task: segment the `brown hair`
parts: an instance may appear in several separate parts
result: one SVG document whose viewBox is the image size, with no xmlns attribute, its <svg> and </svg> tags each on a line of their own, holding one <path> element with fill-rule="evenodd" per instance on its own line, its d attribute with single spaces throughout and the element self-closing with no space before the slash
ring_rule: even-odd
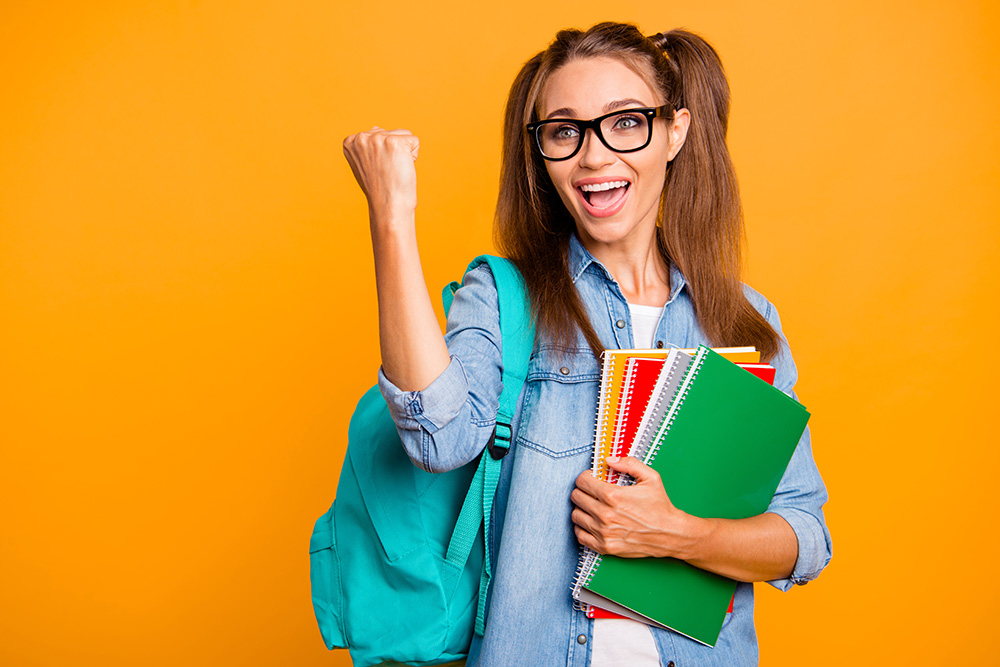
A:
<svg viewBox="0 0 1000 667">
<path fill-rule="evenodd" d="M 586 31 L 560 30 L 551 46 L 524 64 L 511 87 L 505 113 L 500 189 L 494 231 L 498 248 L 517 265 L 525 279 L 539 333 L 564 346 L 571 345 L 579 328 L 596 356 L 603 348 L 570 277 L 566 252 L 576 224 L 562 203 L 524 126 L 537 118 L 536 102 L 551 73 L 577 58 L 612 57 L 621 60 L 652 86 L 673 111 L 686 107 L 692 116 L 686 142 L 668 168 L 660 208 L 658 247 L 665 263 L 674 263 L 685 277 L 699 323 L 713 345 L 755 345 L 764 359 L 774 358 L 781 342 L 775 330 L 747 300 L 740 280 L 742 269 L 743 218 L 736 175 L 726 144 L 729 108 L 729 88 L 720 59 L 712 47 L 699 36 L 681 29 L 646 37 L 632 24 L 600 23 Z"/>
</svg>

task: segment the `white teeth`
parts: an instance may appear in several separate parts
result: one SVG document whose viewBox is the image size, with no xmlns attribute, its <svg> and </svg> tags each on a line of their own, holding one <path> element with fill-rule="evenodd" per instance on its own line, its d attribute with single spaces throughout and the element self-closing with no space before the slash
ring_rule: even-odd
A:
<svg viewBox="0 0 1000 667">
<path fill-rule="evenodd" d="M 591 184 L 581 185 L 580 189 L 585 192 L 593 192 L 609 190 L 611 189 L 624 187 L 628 185 L 628 181 L 611 181 L 598 184 Z"/>
</svg>

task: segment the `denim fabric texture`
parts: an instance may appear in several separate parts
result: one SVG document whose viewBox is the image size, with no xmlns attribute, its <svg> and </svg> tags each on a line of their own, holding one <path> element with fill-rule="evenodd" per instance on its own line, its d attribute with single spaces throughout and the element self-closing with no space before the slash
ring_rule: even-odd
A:
<svg viewBox="0 0 1000 667">
<path fill-rule="evenodd" d="M 590 467 L 601 369 L 581 335 L 571 349 L 558 349 L 541 339 L 535 346 L 514 424 L 514 448 L 504 459 L 490 542 L 495 571 L 489 599 L 485 637 L 474 639 L 467 664 L 492 667 L 565 665 L 579 667 L 589 664 L 592 621 L 574 608 L 570 593 L 580 548 L 572 530 L 570 493 L 578 473 Z M 452 361 L 445 371 L 423 392 L 403 392 L 390 383 L 380 371 L 378 380 L 407 452 L 415 464 L 428 471 L 445 471 L 472 461 L 484 448 L 493 428 L 501 385 L 501 354 L 496 286 L 486 265 L 469 272 L 452 305 L 445 334 Z M 768 582 L 783 591 L 816 578 L 831 558 L 831 541 L 822 510 L 827 492 L 813 460 L 808 428 L 800 441 L 768 511 L 786 518 L 798 538 L 798 559 L 791 578 Z M 737 585 L 733 612 L 727 616 L 717 645 L 712 649 L 671 631 L 652 629 L 662 664 L 736 666 L 758 664 L 757 642 L 753 620 L 753 585 Z M 612 275 L 573 237 L 569 251 L 569 269 L 597 333 L 608 349 L 633 347 L 628 304 Z M 693 347 L 708 341 L 700 329 L 681 273 L 671 266 L 671 293 L 654 338 L 664 346 Z M 775 360 L 775 386 L 791 395 L 797 372 L 786 343 Z M 780 321 L 772 305 L 757 292 L 746 287 L 747 298 L 780 333 Z"/>
</svg>

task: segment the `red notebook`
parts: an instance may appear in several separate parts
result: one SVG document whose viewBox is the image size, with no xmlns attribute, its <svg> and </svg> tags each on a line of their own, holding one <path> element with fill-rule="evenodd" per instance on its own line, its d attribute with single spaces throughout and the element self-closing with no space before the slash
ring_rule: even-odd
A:
<svg viewBox="0 0 1000 667">
<path fill-rule="evenodd" d="M 623 398 L 621 402 L 609 456 L 625 456 L 630 450 L 659 375 L 665 363 L 665 359 L 634 357 L 627 360 L 626 375 L 622 393 Z M 619 476 L 617 472 L 609 468 L 606 481 L 615 485 Z"/>
<path fill-rule="evenodd" d="M 774 384 L 775 373 L 776 371 L 774 367 L 769 364 L 755 363 L 737 363 L 738 366 L 748 371 L 772 385 Z"/>
</svg>

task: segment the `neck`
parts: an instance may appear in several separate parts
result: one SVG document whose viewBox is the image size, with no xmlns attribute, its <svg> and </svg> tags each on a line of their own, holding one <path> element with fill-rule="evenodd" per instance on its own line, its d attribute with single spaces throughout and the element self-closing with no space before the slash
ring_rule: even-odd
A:
<svg viewBox="0 0 1000 667">
<path fill-rule="evenodd" d="M 655 228 L 653 233 L 637 238 L 624 239 L 614 243 L 601 243 L 578 233 L 578 237 L 583 245 L 611 274 L 618 284 L 628 302 L 636 305 L 663 306 L 669 297 L 670 289 L 670 276 L 668 267 L 659 251 Z"/>
</svg>

